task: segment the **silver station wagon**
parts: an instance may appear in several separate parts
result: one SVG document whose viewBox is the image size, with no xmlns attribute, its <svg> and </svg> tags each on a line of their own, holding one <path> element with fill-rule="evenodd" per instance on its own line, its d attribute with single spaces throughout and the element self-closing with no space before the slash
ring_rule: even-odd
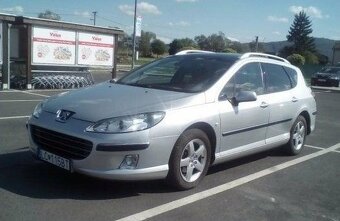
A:
<svg viewBox="0 0 340 221">
<path fill-rule="evenodd" d="M 275 147 L 282 146 L 289 154 L 296 155 L 302 151 L 306 137 L 315 129 L 316 104 L 312 91 L 306 85 L 301 71 L 286 60 L 279 57 L 260 53 L 232 54 L 213 53 L 194 51 L 185 51 L 175 55 L 160 59 L 134 70 L 117 81 L 112 80 L 91 87 L 64 93 L 51 97 L 38 104 L 28 122 L 28 128 L 30 140 L 30 148 L 36 157 L 67 170 L 101 178 L 117 180 L 136 180 L 165 179 L 179 189 L 187 189 L 195 187 L 202 179 L 211 165 L 216 164 Z"/>
</svg>

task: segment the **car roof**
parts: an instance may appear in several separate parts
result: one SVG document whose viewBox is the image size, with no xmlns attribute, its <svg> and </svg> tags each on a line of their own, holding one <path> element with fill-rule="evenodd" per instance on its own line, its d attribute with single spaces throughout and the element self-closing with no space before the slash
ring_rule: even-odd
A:
<svg viewBox="0 0 340 221">
<path fill-rule="evenodd" d="M 193 50 L 187 50 L 178 53 L 174 56 L 184 56 L 189 57 L 214 58 L 225 59 L 229 61 L 236 61 L 241 59 L 254 58 L 262 59 L 266 60 L 270 60 L 286 64 L 287 65 L 291 66 L 291 63 L 285 59 L 277 56 L 268 54 L 262 53 L 251 52 L 242 54 L 234 53 L 219 53 L 207 51 Z"/>
<path fill-rule="evenodd" d="M 172 56 L 179 56 L 195 58 L 201 57 L 199 58 L 205 58 L 209 59 L 210 58 L 214 58 L 223 59 L 231 61 L 235 61 L 240 59 L 242 55 L 241 54 L 233 53 L 210 53 L 200 52 L 197 52 L 193 53 L 183 54 L 175 55 Z"/>
</svg>

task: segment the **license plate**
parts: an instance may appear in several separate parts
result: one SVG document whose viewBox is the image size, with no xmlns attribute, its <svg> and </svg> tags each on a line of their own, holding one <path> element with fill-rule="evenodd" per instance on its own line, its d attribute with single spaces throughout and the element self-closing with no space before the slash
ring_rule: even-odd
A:
<svg viewBox="0 0 340 221">
<path fill-rule="evenodd" d="M 42 160 L 50 163 L 66 170 L 71 171 L 70 160 L 64 158 L 51 153 L 41 149 L 39 149 L 38 152 L 38 157 Z"/>
<path fill-rule="evenodd" d="M 324 79 L 318 79 L 319 82 L 326 82 L 326 80 Z"/>
</svg>

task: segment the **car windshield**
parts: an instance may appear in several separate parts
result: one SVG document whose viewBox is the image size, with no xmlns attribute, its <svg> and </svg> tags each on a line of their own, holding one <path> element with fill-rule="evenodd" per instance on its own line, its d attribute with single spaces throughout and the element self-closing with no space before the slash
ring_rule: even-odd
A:
<svg viewBox="0 0 340 221">
<path fill-rule="evenodd" d="M 192 93 L 201 92 L 207 89 L 213 85 L 228 69 L 235 61 L 237 58 L 236 56 L 218 55 L 193 54 L 191 55 L 181 55 L 173 56 L 161 59 L 146 65 L 134 71 L 117 81 L 118 84 L 128 85 L 142 87 L 176 91 Z"/>
<path fill-rule="evenodd" d="M 324 73 L 336 74 L 340 75 L 340 67 L 328 67 L 323 69 L 319 72 Z"/>
</svg>

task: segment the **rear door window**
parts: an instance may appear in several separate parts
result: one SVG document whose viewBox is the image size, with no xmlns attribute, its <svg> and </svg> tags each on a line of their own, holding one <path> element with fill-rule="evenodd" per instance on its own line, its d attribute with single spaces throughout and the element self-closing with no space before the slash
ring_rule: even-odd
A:
<svg viewBox="0 0 340 221">
<path fill-rule="evenodd" d="M 292 84 L 290 79 L 283 67 L 279 65 L 266 63 L 261 63 L 262 66 L 265 78 L 266 89 L 267 93 L 273 93 L 288 90 L 292 88 Z"/>
</svg>

